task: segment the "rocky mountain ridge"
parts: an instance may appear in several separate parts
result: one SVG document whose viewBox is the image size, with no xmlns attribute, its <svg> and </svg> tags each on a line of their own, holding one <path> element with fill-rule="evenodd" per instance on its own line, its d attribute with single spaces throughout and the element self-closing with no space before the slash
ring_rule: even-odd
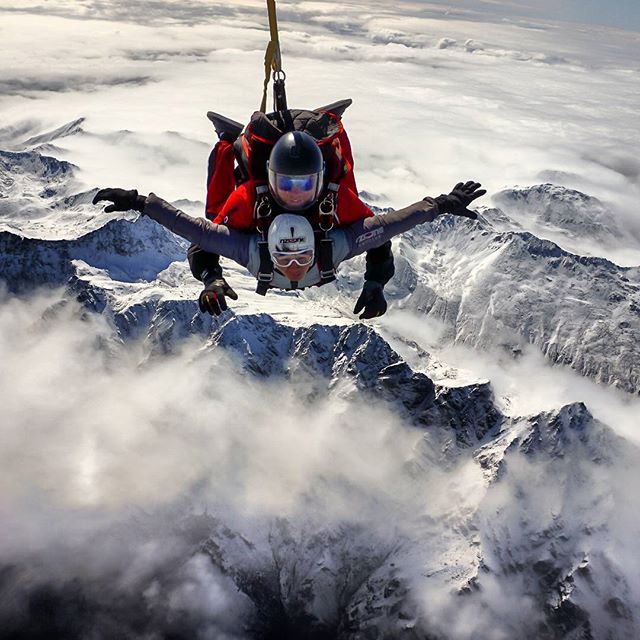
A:
<svg viewBox="0 0 640 640">
<path fill-rule="evenodd" d="M 411 368 L 372 327 L 338 316 L 323 322 L 314 321 L 314 303 L 336 293 L 270 295 L 266 301 L 277 311 L 292 303 L 300 309 L 296 322 L 249 307 L 214 320 L 197 313 L 197 288 L 183 262 L 186 244 L 147 219 L 126 215 L 106 220 L 87 206 L 91 192 L 74 193 L 73 167 L 31 152 L 2 153 L 0 240 L 0 269 L 8 290 L 25 295 L 43 286 L 61 286 L 89 312 L 103 315 L 111 326 L 113 343 L 142 340 L 151 359 L 173 353 L 187 338 L 197 336 L 203 345 L 196 358 L 205 359 L 214 350 L 223 349 L 244 375 L 292 384 L 296 378 L 313 381 L 304 390 L 312 397 L 370 400 L 394 411 L 414 431 L 416 444 L 399 479 L 402 493 L 379 496 L 390 521 L 376 524 L 355 518 L 325 523 L 321 496 L 308 495 L 308 508 L 301 517 L 270 517 L 257 524 L 235 513 L 231 522 L 221 512 L 183 520 L 193 554 L 205 556 L 241 593 L 248 608 L 246 634 L 258 638 L 448 638 L 447 620 L 456 621 L 459 611 L 475 617 L 482 638 L 484 619 L 500 622 L 498 632 L 513 638 L 623 638 L 638 635 L 638 593 L 618 558 L 627 556 L 629 543 L 613 527 L 628 485 L 627 470 L 637 468 L 640 452 L 593 418 L 582 402 L 532 416 L 506 416 L 496 407 L 490 383 L 438 386 L 426 375 Z M 398 307 L 441 319 L 450 329 L 449 339 L 480 349 L 504 345 L 515 355 L 523 344 L 534 344 L 553 362 L 561 362 L 602 383 L 638 392 L 637 344 L 640 273 L 603 259 L 574 255 L 525 231 L 508 229 L 509 215 L 487 209 L 476 223 L 444 217 L 407 234 L 396 243 L 397 273 L 390 291 Z M 83 584 L 87 616 L 117 615 L 118 607 L 147 603 L 161 619 L 162 597 L 151 598 L 151 579 L 121 601 L 106 601 Z M 491 591 L 511 588 L 529 608 L 497 607 Z M 46 228 L 70 211 L 73 220 L 62 238 Z M 338 295 L 357 291 L 358 283 L 343 277 L 337 284 Z M 77 600 L 51 595 L 56 607 L 76 606 Z M 12 583 L 10 570 L 0 576 L 0 591 Z M 444 613 L 434 609 L 436 598 L 443 598 Z M 162 594 L 163 580 L 155 576 L 156 592 Z M 27 190 L 15 182 L 16 166 L 24 184 Z M 15 189 L 28 193 L 26 205 Z"/>
</svg>

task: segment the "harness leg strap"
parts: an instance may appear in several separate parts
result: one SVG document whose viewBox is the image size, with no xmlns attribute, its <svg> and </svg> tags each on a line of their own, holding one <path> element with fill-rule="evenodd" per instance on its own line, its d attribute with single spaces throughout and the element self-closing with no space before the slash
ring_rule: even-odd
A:
<svg viewBox="0 0 640 640">
<path fill-rule="evenodd" d="M 321 280 L 320 284 L 322 285 L 335 280 L 335 271 L 333 263 L 333 240 L 325 237 L 320 240 L 318 265 L 319 267 Z"/>
<path fill-rule="evenodd" d="M 256 290 L 257 294 L 264 296 L 267 292 L 273 279 L 274 266 L 269 252 L 268 241 L 266 240 L 259 240 L 258 244 L 260 259 L 260 266 L 258 276 L 258 282 Z"/>
</svg>

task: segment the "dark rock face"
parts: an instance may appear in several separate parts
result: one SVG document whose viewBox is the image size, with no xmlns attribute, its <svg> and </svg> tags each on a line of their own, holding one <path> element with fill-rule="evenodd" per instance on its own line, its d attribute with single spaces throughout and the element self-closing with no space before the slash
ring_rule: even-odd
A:
<svg viewBox="0 0 640 640">
<path fill-rule="evenodd" d="M 8 232 L 0 232 L 0 270 L 3 280 L 10 291 L 18 293 L 26 293 L 43 286 L 63 286 L 73 273 L 69 252 L 54 241 L 46 241 L 23 238 Z"/>
</svg>

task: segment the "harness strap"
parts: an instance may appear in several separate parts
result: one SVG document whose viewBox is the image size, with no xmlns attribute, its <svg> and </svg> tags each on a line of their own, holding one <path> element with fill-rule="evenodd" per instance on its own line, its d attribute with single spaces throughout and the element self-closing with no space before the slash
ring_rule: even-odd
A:
<svg viewBox="0 0 640 640">
<path fill-rule="evenodd" d="M 328 284 L 336 279 L 333 261 L 333 252 L 334 244 L 332 239 L 328 237 L 328 233 L 334 226 L 337 219 L 337 196 L 339 188 L 339 183 L 332 182 L 327 185 L 327 194 L 319 206 L 319 224 L 322 234 L 319 247 L 319 255 L 318 264 L 321 278 L 320 285 Z"/>
<path fill-rule="evenodd" d="M 327 237 L 325 237 L 320 240 L 318 264 L 321 278 L 320 285 L 323 285 L 333 281 L 336 279 L 334 266 L 333 263 L 333 240 Z"/>
<path fill-rule="evenodd" d="M 321 202 L 319 206 L 319 227 L 325 234 L 333 228 L 338 217 L 337 214 L 337 195 L 339 188 L 339 183 L 332 182 L 327 185 L 327 193 L 325 197 Z"/>
<path fill-rule="evenodd" d="M 269 194 L 269 189 L 267 185 L 261 185 L 256 188 L 256 203 L 254 209 L 254 220 L 261 237 L 258 243 L 260 262 L 259 270 L 257 278 L 258 282 L 256 292 L 260 295 L 265 295 L 273 279 L 274 267 L 268 247 L 267 234 L 272 218 L 272 211 L 271 200 Z"/>
<path fill-rule="evenodd" d="M 256 187 L 256 199 L 253 216 L 256 227 L 260 233 L 264 236 L 267 232 L 270 225 L 273 211 L 268 185 L 261 185 Z"/>
<path fill-rule="evenodd" d="M 256 293 L 260 295 L 265 296 L 273 279 L 274 266 L 270 254 L 267 240 L 266 240 L 264 235 L 263 239 L 258 241 L 258 246 L 260 258 L 260 263 L 259 272 L 257 277 L 258 281 Z"/>
</svg>

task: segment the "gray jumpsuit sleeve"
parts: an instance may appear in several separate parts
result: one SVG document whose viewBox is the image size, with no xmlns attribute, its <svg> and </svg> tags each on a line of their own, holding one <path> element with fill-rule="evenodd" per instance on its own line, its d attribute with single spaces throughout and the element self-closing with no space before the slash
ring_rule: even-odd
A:
<svg viewBox="0 0 640 640">
<path fill-rule="evenodd" d="M 195 218 L 177 209 L 151 192 L 147 198 L 143 213 L 171 231 L 197 245 L 207 252 L 215 253 L 230 259 L 245 267 L 249 264 L 251 238 L 249 234 L 210 222 L 204 218 Z"/>
<path fill-rule="evenodd" d="M 383 215 L 377 215 L 359 220 L 353 224 L 343 229 L 348 243 L 348 253 L 342 260 L 346 260 L 380 246 L 392 238 L 405 232 L 420 224 L 433 221 L 439 214 L 438 206 L 431 197 L 402 209 Z"/>
</svg>

